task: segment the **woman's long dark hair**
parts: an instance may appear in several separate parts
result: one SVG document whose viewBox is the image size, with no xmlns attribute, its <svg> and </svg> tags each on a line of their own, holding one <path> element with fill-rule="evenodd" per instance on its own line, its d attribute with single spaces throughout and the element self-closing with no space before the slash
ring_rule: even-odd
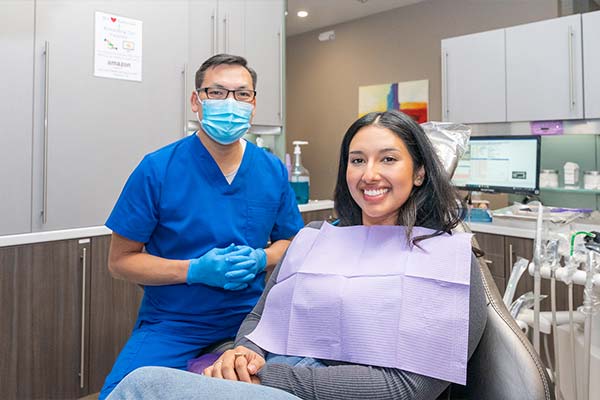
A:
<svg viewBox="0 0 600 400">
<path fill-rule="evenodd" d="M 337 181 L 334 194 L 335 209 L 340 220 L 340 224 L 345 226 L 362 224 L 362 210 L 351 196 L 346 178 L 346 174 L 348 166 L 350 143 L 358 131 L 364 127 L 371 125 L 388 129 L 394 133 L 403 141 L 412 159 L 415 174 L 422 166 L 426 172 L 422 186 L 414 186 L 407 200 L 399 210 L 397 225 L 407 226 L 407 240 L 410 240 L 413 226 L 419 226 L 435 230 L 435 234 L 416 237 L 412 239 L 411 243 L 416 245 L 421 240 L 446 233 L 450 233 L 451 229 L 457 226 L 460 220 L 460 212 L 457 201 L 459 197 L 457 191 L 450 183 L 450 179 L 442 166 L 432 145 L 422 128 L 410 117 L 398 111 L 392 110 L 384 112 L 375 112 L 367 114 L 353 123 L 345 134 L 341 146 Z"/>
</svg>

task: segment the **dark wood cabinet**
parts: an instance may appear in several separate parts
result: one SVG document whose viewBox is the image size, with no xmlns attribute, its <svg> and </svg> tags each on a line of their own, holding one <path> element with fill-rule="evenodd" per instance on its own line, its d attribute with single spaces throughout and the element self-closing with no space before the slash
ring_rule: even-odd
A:
<svg viewBox="0 0 600 400">
<path fill-rule="evenodd" d="M 99 392 L 106 376 L 110 371 L 115 360 L 130 335 L 135 323 L 139 306 L 143 295 L 143 289 L 136 284 L 112 278 L 108 270 L 108 252 L 110 244 L 110 235 L 92 238 L 91 300 L 90 309 L 89 356 L 89 393 Z"/>
<path fill-rule="evenodd" d="M 481 248 L 485 253 L 484 257 L 496 284 L 501 294 L 504 294 L 514 264 L 520 256 L 531 262 L 533 255 L 533 240 L 531 239 L 477 232 L 475 236 Z M 526 271 L 521 278 L 517 287 L 514 298 L 515 299 L 524 293 L 533 289 L 533 279 Z"/>
<path fill-rule="evenodd" d="M 15 246 L 13 247 L 0 248 L 0 314 L 2 322 L 0 324 L 0 386 L 3 398 L 10 399 L 16 399 L 20 391 L 29 391 L 30 379 L 26 372 L 32 369 L 32 360 L 30 356 L 32 337 L 31 323 L 32 324 L 31 280 L 28 266 L 32 265 L 32 246 Z"/>
<path fill-rule="evenodd" d="M 89 289 L 86 275 L 89 270 L 89 243 L 80 245 L 78 240 L 33 244 L 33 259 L 29 270 L 31 282 L 32 322 L 31 328 L 32 344 L 30 356 L 32 360 L 32 386 L 19 389 L 31 391 L 22 397 L 54 399 L 76 398 L 85 393 L 85 371 L 82 364 L 85 360 L 85 317 L 88 298 L 85 294 Z"/>
<path fill-rule="evenodd" d="M 484 259 L 501 294 L 503 295 L 506 287 L 505 270 L 505 243 L 504 236 L 484 233 L 476 233 L 476 237 L 481 249 L 485 252 Z"/>
<path fill-rule="evenodd" d="M 0 313 L 2 320 L 0 327 L 0 397 L 6 399 L 74 399 L 99 391 L 119 352 L 130 334 L 135 322 L 143 291 L 137 285 L 114 279 L 109 274 L 107 266 L 110 235 L 91 239 L 57 241 L 0 248 Z"/>
<path fill-rule="evenodd" d="M 0 331 L 0 343 L 7 346 L 0 362 L 0 384 L 3 399 L 65 399 L 76 398 L 86 393 L 84 378 L 81 374 L 85 357 L 82 351 L 85 347 L 85 316 L 87 299 L 84 294 L 88 284 L 84 270 L 87 266 L 83 258 L 89 245 L 80 244 L 78 240 L 66 240 L 46 243 L 0 248 L 0 300 L 3 322 Z"/>
<path fill-rule="evenodd" d="M 527 259 L 530 263 L 533 259 L 533 249 L 534 243 L 532 239 L 520 238 L 508 236 L 505 236 L 505 278 L 507 285 L 514 265 L 519 257 Z M 533 291 L 533 278 L 529 275 L 528 271 L 525 271 L 518 283 L 513 300 L 516 299 L 523 294 L 529 291 Z"/>
</svg>

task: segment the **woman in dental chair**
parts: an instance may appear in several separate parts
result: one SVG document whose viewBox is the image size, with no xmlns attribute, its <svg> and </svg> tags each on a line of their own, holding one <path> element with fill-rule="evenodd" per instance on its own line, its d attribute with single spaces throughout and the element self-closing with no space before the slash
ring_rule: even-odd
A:
<svg viewBox="0 0 600 400">
<path fill-rule="evenodd" d="M 144 367 L 133 372 L 118 385 L 109 399 L 421 399 L 435 399 L 452 383 L 465 384 L 467 362 L 477 346 L 485 326 L 485 297 L 478 265 L 471 249 L 471 234 L 450 232 L 459 222 L 456 193 L 423 130 L 409 117 L 396 111 L 368 114 L 354 122 L 343 137 L 334 201 L 340 224 L 312 223 L 299 232 L 284 257 L 271 276 L 262 297 L 240 327 L 234 349 L 224 352 L 202 375 L 160 367 Z"/>
</svg>

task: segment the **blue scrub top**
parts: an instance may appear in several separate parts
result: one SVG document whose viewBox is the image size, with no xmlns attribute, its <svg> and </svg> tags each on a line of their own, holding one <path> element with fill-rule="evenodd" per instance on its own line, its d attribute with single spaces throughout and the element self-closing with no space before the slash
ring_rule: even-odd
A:
<svg viewBox="0 0 600 400">
<path fill-rule="evenodd" d="M 241 163 L 233 182 L 229 184 L 214 160 L 196 135 L 192 135 L 147 155 L 130 176 L 106 224 L 112 231 L 131 240 L 143 243 L 149 254 L 169 259 L 185 260 L 199 257 L 215 247 L 223 248 L 232 243 L 263 249 L 269 241 L 292 238 L 303 226 L 295 196 L 288 182 L 286 168 L 278 158 L 248 142 Z M 264 273 L 258 275 L 244 291 L 230 291 L 201 284 L 190 285 L 182 284 L 144 287 L 145 295 L 140 309 L 138 323 L 158 323 L 164 328 L 199 327 L 203 329 L 185 332 L 185 334 L 205 336 L 238 327 L 245 315 L 250 312 L 264 288 Z"/>
</svg>

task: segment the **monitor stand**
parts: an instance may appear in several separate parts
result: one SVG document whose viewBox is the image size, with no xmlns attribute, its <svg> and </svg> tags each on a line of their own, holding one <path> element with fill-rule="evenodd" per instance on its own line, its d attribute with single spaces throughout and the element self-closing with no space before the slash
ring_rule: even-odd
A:
<svg viewBox="0 0 600 400">
<path fill-rule="evenodd" d="M 540 199 L 538 195 L 525 195 L 521 203 L 523 204 L 527 204 L 532 201 L 540 201 Z"/>
</svg>

